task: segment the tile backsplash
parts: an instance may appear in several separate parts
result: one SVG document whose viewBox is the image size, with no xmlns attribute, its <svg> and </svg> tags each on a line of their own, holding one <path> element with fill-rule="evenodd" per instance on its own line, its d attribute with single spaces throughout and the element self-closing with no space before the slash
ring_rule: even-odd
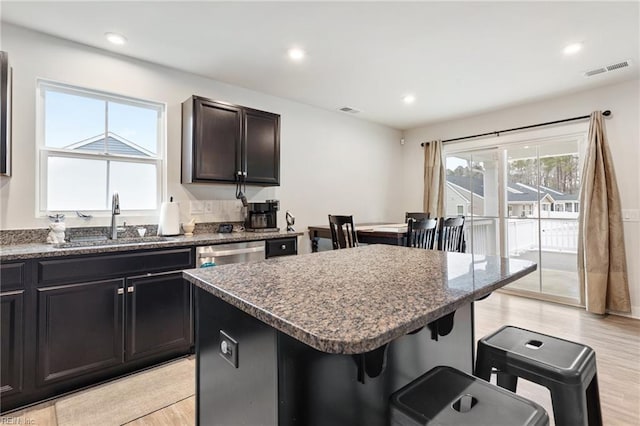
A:
<svg viewBox="0 0 640 426">
<path fill-rule="evenodd" d="M 189 215 L 197 221 L 195 222 L 242 222 L 244 219 L 243 207 L 241 201 L 237 200 L 191 200 L 189 203 Z"/>
</svg>

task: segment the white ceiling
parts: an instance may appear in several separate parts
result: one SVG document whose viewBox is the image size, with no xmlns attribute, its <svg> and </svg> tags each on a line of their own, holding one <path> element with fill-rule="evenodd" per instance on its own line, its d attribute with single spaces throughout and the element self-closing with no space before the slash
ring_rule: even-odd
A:
<svg viewBox="0 0 640 426">
<path fill-rule="evenodd" d="M 639 2 L 258 2 L 57 2 L 15 2 L 2 0 L 2 20 L 71 40 L 205 76 L 221 81 L 332 110 L 347 106 L 362 110 L 358 117 L 400 129 L 412 128 L 422 124 L 481 112 L 638 77 L 640 55 Z M 583 71 L 631 59 L 632 67 L 588 78 L 582 76 Z M 302 64 L 294 64 L 287 57 L 287 49 L 293 46 L 304 47 L 308 56 Z M 103 37 L 108 30 L 125 34 L 130 42 L 120 47 L 110 45 Z M 584 42 L 584 49 L 575 56 L 567 57 L 561 53 L 566 44 L 577 41 Z M 404 105 L 402 97 L 412 92 L 417 99 L 413 105 Z"/>
</svg>

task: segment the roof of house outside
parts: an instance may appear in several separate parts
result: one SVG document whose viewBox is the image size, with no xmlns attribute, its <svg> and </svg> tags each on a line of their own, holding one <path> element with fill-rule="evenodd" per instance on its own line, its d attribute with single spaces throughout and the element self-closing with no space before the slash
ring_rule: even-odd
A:
<svg viewBox="0 0 640 426">
<path fill-rule="evenodd" d="M 507 198 L 509 203 L 530 202 L 536 202 L 545 198 L 550 198 L 550 202 L 567 201 L 578 201 L 579 197 L 577 193 L 566 194 L 559 191 L 541 186 L 538 188 L 514 182 L 508 182 Z M 447 182 L 460 187 L 468 191 L 473 191 L 474 194 L 484 197 L 484 185 L 483 178 L 479 176 L 471 177 L 467 176 L 447 175 Z"/>
<path fill-rule="evenodd" d="M 151 157 L 156 156 L 152 152 L 121 136 L 111 132 L 108 132 L 105 140 L 104 134 L 99 135 L 65 146 L 64 149 L 89 151 L 102 153 L 107 152 L 111 154 L 121 155 L 138 156 Z"/>
</svg>

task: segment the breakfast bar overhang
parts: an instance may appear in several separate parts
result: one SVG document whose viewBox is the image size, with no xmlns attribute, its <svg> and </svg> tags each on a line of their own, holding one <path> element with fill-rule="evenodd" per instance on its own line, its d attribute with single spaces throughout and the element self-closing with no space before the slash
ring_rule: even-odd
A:
<svg viewBox="0 0 640 426">
<path fill-rule="evenodd" d="M 536 269 L 535 263 L 490 256 L 443 252 L 384 245 L 372 245 L 363 247 L 272 259 L 258 262 L 184 271 L 184 277 L 196 286 L 196 418 L 199 425 L 386 425 L 388 420 L 388 395 L 437 365 L 448 365 L 470 373 L 473 365 L 473 302 Z"/>
</svg>

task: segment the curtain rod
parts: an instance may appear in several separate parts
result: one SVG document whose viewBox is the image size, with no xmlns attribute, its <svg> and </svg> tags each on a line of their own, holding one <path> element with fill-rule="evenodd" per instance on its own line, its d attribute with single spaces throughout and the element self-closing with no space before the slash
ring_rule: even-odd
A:
<svg viewBox="0 0 640 426">
<path fill-rule="evenodd" d="M 586 119 L 590 118 L 590 115 L 576 117 L 531 125 L 496 131 L 462 137 L 449 139 L 441 141 L 444 143 L 463 140 L 476 138 L 486 136 L 493 135 L 500 136 L 501 133 L 511 132 L 521 130 L 562 123 L 566 122 L 579 120 Z M 611 110 L 605 110 L 602 114 L 606 117 L 611 115 Z M 420 144 L 423 147 L 428 144 L 428 142 L 424 142 Z"/>
</svg>

